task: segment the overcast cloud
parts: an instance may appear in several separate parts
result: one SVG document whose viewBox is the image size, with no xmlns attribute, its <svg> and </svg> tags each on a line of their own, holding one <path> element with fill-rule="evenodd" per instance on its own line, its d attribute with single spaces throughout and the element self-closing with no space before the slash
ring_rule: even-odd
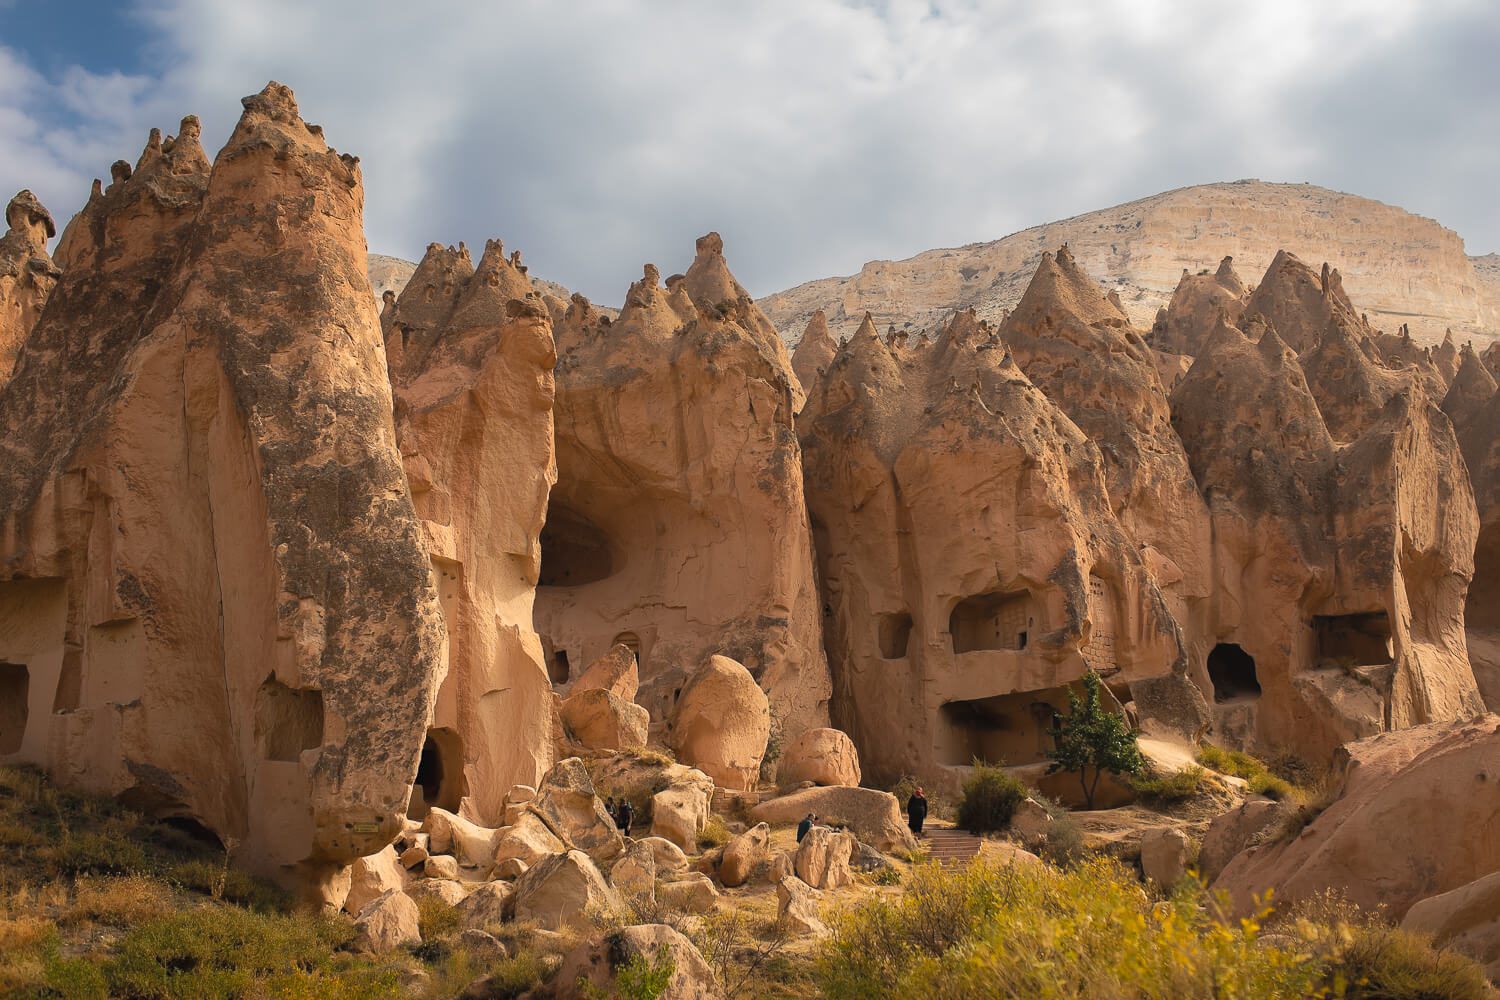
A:
<svg viewBox="0 0 1500 1000">
<path fill-rule="evenodd" d="M 243 97 L 274 77 L 294 88 L 306 119 L 322 124 L 332 145 L 362 157 L 370 249 L 416 260 L 427 243 L 501 237 L 541 274 L 613 303 L 649 259 L 669 273 L 687 266 L 695 236 L 719 229 L 734 272 L 756 295 L 933 247 L 999 238 L 1017 229 L 1190 184 L 1248 177 L 1322 184 L 1400 205 L 1458 230 L 1474 254 L 1500 249 L 1500 7 L 1490 0 L 1214 3 L 1135 0 L 1099 4 L 802 0 L 756 3 L 661 0 L 556 3 L 342 0 L 120 0 L 90 18 L 58 0 L 0 0 L 0 197 L 29 186 L 63 222 L 116 158 L 134 159 L 152 125 L 172 132 L 183 113 L 200 114 L 210 154 L 228 137 Z"/>
</svg>

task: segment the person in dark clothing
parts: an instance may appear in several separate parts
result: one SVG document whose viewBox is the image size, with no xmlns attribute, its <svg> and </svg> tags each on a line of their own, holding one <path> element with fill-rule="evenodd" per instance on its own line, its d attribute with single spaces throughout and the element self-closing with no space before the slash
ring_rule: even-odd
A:
<svg viewBox="0 0 1500 1000">
<path fill-rule="evenodd" d="M 622 799 L 619 806 L 616 825 L 624 836 L 630 836 L 633 824 L 634 812 L 633 807 L 628 799 Z"/>
<path fill-rule="evenodd" d="M 618 826 L 618 808 L 613 796 L 609 796 L 606 801 L 605 806 L 606 813 L 614 823 Z"/>
<path fill-rule="evenodd" d="M 928 804 L 922 787 L 917 787 L 909 799 L 907 805 L 907 811 L 910 830 L 913 834 L 918 836 L 922 834 L 923 826 L 928 809 Z"/>
<path fill-rule="evenodd" d="M 796 839 L 799 844 L 816 822 L 816 815 L 810 812 L 799 824 L 797 828 Z"/>
</svg>

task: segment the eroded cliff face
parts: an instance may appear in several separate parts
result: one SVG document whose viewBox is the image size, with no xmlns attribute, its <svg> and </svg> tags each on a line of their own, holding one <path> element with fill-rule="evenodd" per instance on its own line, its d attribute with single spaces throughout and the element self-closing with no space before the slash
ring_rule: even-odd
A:
<svg viewBox="0 0 1500 1000">
<path fill-rule="evenodd" d="M 728 270 L 716 233 L 700 239 L 692 267 L 662 287 L 654 265 L 631 287 L 617 321 L 610 322 L 577 295 L 557 324 L 558 347 L 556 423 L 558 476 L 541 541 L 542 562 L 535 616 L 555 682 L 561 683 L 620 641 L 638 653 L 642 681 L 639 699 L 658 723 L 666 718 L 685 679 L 709 654 L 721 653 L 746 665 L 766 692 L 788 738 L 827 721 L 829 681 L 821 634 L 798 446 L 792 420 L 801 396 L 782 341 Z"/>
<path fill-rule="evenodd" d="M 1442 408 L 1452 419 L 1471 481 L 1479 516 L 1479 530 L 1474 556 L 1474 576 L 1468 592 L 1465 616 L 1469 656 L 1485 703 L 1493 711 L 1500 710 L 1500 394 L 1496 390 L 1496 380 L 1474 352 L 1466 350 Z"/>
<path fill-rule="evenodd" d="M 290 90 L 275 83 L 245 101 L 244 115 L 211 169 L 191 117 L 173 138 L 153 137 L 133 170 L 122 162 L 65 231 L 56 256 L 65 271 L 0 395 L 0 622 L 0 651 L 8 704 L 24 706 L 1 752 L 44 764 L 65 783 L 113 793 L 148 811 L 191 819 L 236 845 L 240 863 L 312 886 L 391 840 L 400 828 L 443 668 L 443 624 L 419 521 L 413 511 L 397 447 L 379 325 L 364 269 L 361 181 L 356 159 L 329 149 L 318 129 L 302 122 Z"/>
<path fill-rule="evenodd" d="M 836 336 L 847 336 L 870 311 L 878 330 L 891 325 L 914 331 L 940 325 L 952 311 L 974 307 L 979 317 L 997 323 L 1020 299 L 1044 253 L 1066 242 L 1082 268 L 1116 290 L 1133 325 L 1146 329 L 1171 296 L 1184 270 L 1195 273 L 1231 255 L 1243 274 L 1262 275 L 1282 249 L 1342 269 L 1352 293 L 1377 326 L 1392 330 L 1407 322 L 1420 343 L 1437 344 L 1450 327 L 1460 341 L 1471 337 L 1484 342 L 1500 334 L 1500 294 L 1476 270 L 1459 237 L 1436 222 L 1378 202 L 1309 185 L 1241 181 L 1184 188 L 1016 233 L 1001 240 L 927 252 L 902 261 L 871 261 L 856 276 L 819 279 L 763 298 L 759 303 L 786 337 L 795 338 L 815 310 L 822 309 Z"/>
<path fill-rule="evenodd" d="M 8 230 L 0 238 L 0 388 L 8 381 L 20 347 L 36 323 L 60 273 L 46 248 L 47 241 L 56 234 L 52 217 L 29 190 L 22 190 L 8 203 L 5 216 Z"/>
<path fill-rule="evenodd" d="M 1463 637 L 1463 607 L 1478 522 L 1452 428 L 1415 372 L 1393 372 L 1377 364 L 1367 328 L 1349 310 L 1334 273 L 1311 285 L 1299 262 L 1280 258 L 1260 288 L 1281 290 L 1244 310 L 1249 338 L 1221 315 L 1194 363 L 1171 397 L 1173 417 L 1213 521 L 1213 648 L 1207 661 L 1220 739 L 1266 750 L 1294 747 L 1311 759 L 1323 759 L 1337 744 L 1387 729 L 1466 717 L 1480 707 Z M 1308 338 L 1321 322 L 1324 334 L 1301 361 L 1276 330 L 1283 326 Z"/>
<path fill-rule="evenodd" d="M 866 774 L 891 779 L 913 771 L 935 782 L 976 758 L 1026 765 L 1043 760 L 1054 712 L 1066 706 L 1066 687 L 1092 668 L 1100 671 L 1121 701 L 1154 680 L 1174 686 L 1180 698 L 1174 721 L 1191 730 L 1206 726 L 1206 707 L 1181 675 L 1186 659 L 1175 622 L 1141 557 L 1111 510 L 1099 448 L 1018 367 L 997 332 L 966 312 L 955 317 L 930 347 L 887 347 L 869 319 L 840 350 L 799 419 L 825 602 L 825 627 L 835 679 L 835 721 L 854 736 Z"/>
<path fill-rule="evenodd" d="M 448 665 L 425 746 L 411 812 L 418 817 L 435 805 L 493 827 L 503 822 L 505 793 L 516 783 L 535 786 L 552 761 L 554 738 L 551 688 L 540 640 L 533 628 L 533 599 L 541 558 L 539 540 L 556 471 L 553 449 L 554 347 L 549 313 L 526 277 L 517 255 L 507 258 L 499 241 L 488 243 L 476 269 L 465 249 L 433 245 L 398 299 L 392 298 L 381 316 L 395 400 L 397 437 L 417 514 L 421 519 L 446 626 Z"/>
</svg>

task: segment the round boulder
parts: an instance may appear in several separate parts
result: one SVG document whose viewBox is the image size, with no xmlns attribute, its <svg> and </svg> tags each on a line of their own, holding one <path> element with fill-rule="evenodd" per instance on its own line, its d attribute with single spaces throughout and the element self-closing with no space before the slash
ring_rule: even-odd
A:
<svg viewBox="0 0 1500 1000">
<path fill-rule="evenodd" d="M 813 728 L 805 731 L 793 740 L 784 752 L 779 778 L 784 786 L 797 785 L 807 781 L 819 786 L 840 786 L 857 787 L 861 780 L 861 769 L 857 750 L 848 735 L 839 730 L 831 728 Z"/>
<path fill-rule="evenodd" d="M 671 737 L 678 757 L 708 774 L 719 786 L 740 790 L 755 788 L 770 734 L 770 716 L 768 698 L 745 667 L 729 657 L 714 655 L 694 673 L 683 688 L 671 715 Z"/>
</svg>

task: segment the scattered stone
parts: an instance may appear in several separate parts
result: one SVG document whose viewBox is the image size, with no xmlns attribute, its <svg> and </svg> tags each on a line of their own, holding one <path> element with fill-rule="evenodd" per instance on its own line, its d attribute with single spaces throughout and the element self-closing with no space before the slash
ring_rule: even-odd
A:
<svg viewBox="0 0 1500 1000">
<path fill-rule="evenodd" d="M 484 930 L 471 927 L 462 931 L 459 935 L 459 943 L 465 951 L 477 958 L 490 961 L 498 961 L 508 957 L 508 951 L 503 943 L 493 935 Z"/>
<path fill-rule="evenodd" d="M 418 902 L 425 898 L 436 898 L 451 906 L 457 906 L 468 894 L 470 887 L 463 882 L 449 879 L 423 878 L 409 883 L 404 891 L 409 897 Z"/>
<path fill-rule="evenodd" d="M 570 695 L 592 690 L 603 690 L 626 703 L 634 703 L 639 686 L 639 674 L 636 654 L 628 647 L 622 644 L 615 644 L 608 652 L 590 664 L 571 686 Z"/>
<path fill-rule="evenodd" d="M 750 789 L 756 785 L 770 732 L 769 700 L 744 665 L 724 656 L 714 655 L 698 668 L 681 690 L 670 723 L 671 740 L 680 758 L 707 773 L 716 783 L 732 789 Z"/>
<path fill-rule="evenodd" d="M 596 795 L 586 767 L 580 758 L 569 758 L 555 764 L 547 773 L 539 787 L 533 808 L 553 833 L 572 849 L 581 850 L 599 863 L 609 862 L 624 850 L 621 835 Z"/>
<path fill-rule="evenodd" d="M 806 884 L 816 889 L 833 889 L 851 882 L 850 862 L 858 840 L 847 832 L 836 833 L 827 827 L 815 826 L 804 836 L 794 856 L 794 868 L 797 876 Z"/>
<path fill-rule="evenodd" d="M 840 730 L 829 728 L 814 728 L 801 733 L 784 749 L 779 774 L 782 785 L 796 785 L 806 782 L 824 786 L 860 786 L 861 774 L 858 752 L 849 736 Z"/>
<path fill-rule="evenodd" d="M 564 851 L 566 847 L 541 818 L 529 811 L 522 814 L 513 825 L 501 829 L 497 835 L 493 860 L 498 864 L 517 859 L 530 867 L 542 859 Z"/>
<path fill-rule="evenodd" d="M 903 817 L 901 805 L 892 794 L 874 789 L 835 786 L 809 788 L 760 803 L 749 812 L 751 820 L 776 824 L 796 824 L 810 813 L 816 814 L 822 823 L 843 823 L 861 840 L 884 852 L 915 849 L 916 843 Z"/>
<path fill-rule="evenodd" d="M 436 855 L 428 858 L 424 863 L 423 872 L 424 877 L 430 879 L 459 880 L 460 872 L 457 859 L 449 855 Z"/>
<path fill-rule="evenodd" d="M 371 901 L 388 891 L 403 889 L 405 882 L 405 874 L 392 846 L 388 846 L 375 854 L 355 861 L 351 866 L 349 891 L 346 897 L 344 909 L 351 914 L 357 914 Z"/>
<path fill-rule="evenodd" d="M 656 897 L 661 904 L 675 910 L 692 914 L 704 914 L 712 911 L 717 904 L 720 894 L 711 879 L 703 873 L 691 872 L 660 883 L 656 886 Z"/>
<path fill-rule="evenodd" d="M 689 860 L 683 849 L 673 842 L 661 837 L 653 836 L 640 839 L 637 843 L 645 845 L 650 849 L 654 859 L 656 870 L 660 872 L 673 873 L 686 870 L 689 864 Z"/>
<path fill-rule="evenodd" d="M 1141 838 L 1141 866 L 1146 879 L 1164 888 L 1174 886 L 1187 872 L 1192 846 L 1191 841 L 1183 831 L 1173 826 L 1146 831 Z"/>
<path fill-rule="evenodd" d="M 564 926 L 586 927 L 591 914 L 616 913 L 623 911 L 623 903 L 614 889 L 610 887 L 590 857 L 580 850 L 572 850 L 539 861 L 515 882 L 515 915 L 518 920 L 533 920 L 541 927 L 554 930 Z"/>
<path fill-rule="evenodd" d="M 620 858 L 615 861 L 610 872 L 610 881 L 616 889 L 627 896 L 653 896 L 658 870 L 653 847 L 644 840 L 631 843 Z"/>
<path fill-rule="evenodd" d="M 509 881 L 513 881 L 528 870 L 529 864 L 525 861 L 517 857 L 510 857 L 498 863 L 495 867 L 493 874 L 494 878 Z"/>
<path fill-rule="evenodd" d="M 827 936 L 830 932 L 820 915 L 820 903 L 822 894 L 794 876 L 785 876 L 777 881 L 778 913 L 778 922 L 788 932 L 796 935 Z"/>
<path fill-rule="evenodd" d="M 1009 831 L 1025 843 L 1033 844 L 1046 838 L 1054 821 L 1046 808 L 1029 796 L 1018 805 L 1011 820 Z"/>
<path fill-rule="evenodd" d="M 574 692 L 562 702 L 561 715 L 569 730 L 577 741 L 586 748 L 595 750 L 640 748 L 646 746 L 650 717 L 646 709 L 618 697 L 610 691 L 602 688 L 592 688 Z"/>
<path fill-rule="evenodd" d="M 730 840 L 724 847 L 718 870 L 721 883 L 726 887 L 737 887 L 746 883 L 755 869 L 768 856 L 770 843 L 770 826 L 765 823 L 760 823 Z"/>
<path fill-rule="evenodd" d="M 493 881 L 478 886 L 456 905 L 463 927 L 481 930 L 503 922 L 514 890 L 509 883 Z"/>
<path fill-rule="evenodd" d="M 420 942 L 419 913 L 416 903 L 402 891 L 393 889 L 385 892 L 367 904 L 356 917 L 354 923 L 356 934 L 352 947 L 359 952 L 383 953 L 404 945 Z"/>
</svg>

